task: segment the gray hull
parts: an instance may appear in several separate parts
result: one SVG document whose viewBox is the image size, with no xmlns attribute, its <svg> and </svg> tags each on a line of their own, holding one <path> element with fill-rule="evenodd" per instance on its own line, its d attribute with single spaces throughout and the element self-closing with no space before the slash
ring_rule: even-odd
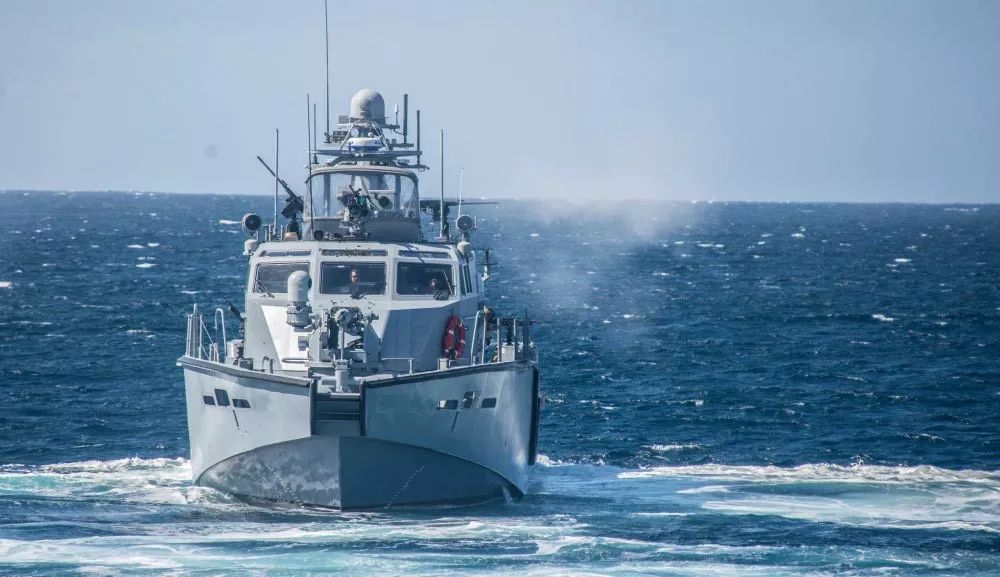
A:
<svg viewBox="0 0 1000 577">
<path fill-rule="evenodd" d="M 213 362 L 185 357 L 179 362 L 184 368 L 193 475 L 196 483 L 247 497 L 347 509 L 484 501 L 523 493 L 525 468 L 533 462 L 538 410 L 537 371 L 529 362 L 512 362 L 451 369 L 365 382 L 359 394 L 320 395 L 310 380 L 261 373 Z"/>
</svg>

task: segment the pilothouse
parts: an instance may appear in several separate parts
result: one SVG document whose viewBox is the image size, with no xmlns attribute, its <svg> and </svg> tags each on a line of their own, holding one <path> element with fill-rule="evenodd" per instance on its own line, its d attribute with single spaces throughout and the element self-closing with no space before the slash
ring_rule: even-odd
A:
<svg viewBox="0 0 1000 577">
<path fill-rule="evenodd" d="M 189 317 L 186 354 L 178 360 L 184 370 L 193 473 L 195 482 L 247 497 L 346 508 L 479 501 L 523 493 L 526 468 L 535 461 L 541 400 L 537 356 L 528 318 L 503 317 L 487 306 L 485 292 L 490 266 L 471 246 L 476 221 L 466 214 L 455 219 L 458 235 L 450 234 L 449 212 L 462 202 L 443 198 L 421 199 L 417 173 L 429 169 L 421 163 L 419 112 L 416 143 L 409 140 L 408 97 L 404 96 L 403 122 L 387 123 L 382 95 L 366 88 L 353 97 L 350 110 L 312 151 L 302 194 L 274 175 L 287 194 L 284 227 L 275 222 L 265 228 L 257 214 L 244 217 L 248 263 L 244 310 L 238 311 L 239 337 L 230 339 L 225 334 L 227 308 L 216 309 L 211 331 L 197 308 Z M 431 216 L 437 235 L 425 240 L 420 215 Z"/>
</svg>

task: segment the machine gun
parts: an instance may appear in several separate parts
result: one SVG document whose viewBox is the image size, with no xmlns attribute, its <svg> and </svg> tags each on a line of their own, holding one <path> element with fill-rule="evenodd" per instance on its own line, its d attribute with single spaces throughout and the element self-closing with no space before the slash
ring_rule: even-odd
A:
<svg viewBox="0 0 1000 577">
<path fill-rule="evenodd" d="M 258 155 L 257 159 L 278 182 L 287 195 L 285 206 L 281 212 L 282 216 L 289 220 L 289 232 L 293 232 L 300 237 L 300 231 L 297 219 L 297 215 L 304 212 L 304 202 L 302 197 L 294 193 L 284 180 L 277 176 L 268 164 Z"/>
</svg>

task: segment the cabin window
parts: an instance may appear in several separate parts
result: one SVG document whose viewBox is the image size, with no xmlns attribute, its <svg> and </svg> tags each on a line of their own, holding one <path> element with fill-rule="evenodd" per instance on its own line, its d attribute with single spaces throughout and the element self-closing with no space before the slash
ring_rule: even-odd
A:
<svg viewBox="0 0 1000 577">
<path fill-rule="evenodd" d="M 332 262 L 324 262 L 321 266 L 321 281 L 320 292 L 324 294 L 385 294 L 386 288 L 386 272 L 384 263 Z"/>
<path fill-rule="evenodd" d="M 214 391 L 216 400 L 219 407 L 220 406 L 225 407 L 230 405 L 230 402 L 228 394 L 225 390 L 221 389 L 215 389 Z"/>
<path fill-rule="evenodd" d="M 463 264 L 460 269 L 461 273 L 461 278 L 462 290 L 463 294 L 470 294 L 473 292 L 471 279 L 470 276 L 468 264 Z"/>
<path fill-rule="evenodd" d="M 439 298 L 454 295 L 454 285 L 451 265 L 401 262 L 398 266 L 397 271 L 396 292 L 401 295 L 427 295 Z"/>
<path fill-rule="evenodd" d="M 387 251 L 383 249 L 322 249 L 320 253 L 324 256 L 347 257 L 383 257 L 388 255 Z"/>
<path fill-rule="evenodd" d="M 259 256 L 282 257 L 292 256 L 293 257 L 300 257 L 304 256 L 307 257 L 311 255 L 311 250 L 265 250 L 260 252 Z"/>
<path fill-rule="evenodd" d="M 312 203 L 306 206 L 305 212 L 317 218 L 343 217 L 343 210 L 351 210 L 364 215 L 369 215 L 375 212 L 388 211 L 400 213 L 406 218 L 417 218 L 419 210 L 416 193 L 416 181 L 409 175 L 377 171 L 365 170 L 353 172 L 340 171 L 313 176 L 310 181 Z M 310 203 L 310 195 L 306 195 L 306 202 Z"/>
<path fill-rule="evenodd" d="M 287 290 L 287 281 L 289 276 L 293 273 L 299 271 L 309 272 L 309 263 L 275 262 L 263 263 L 257 265 L 255 278 L 252 292 L 257 293 L 285 294 Z"/>
<path fill-rule="evenodd" d="M 399 250 L 399 256 L 401 257 L 427 259 L 427 258 L 436 259 L 450 259 L 451 255 L 447 252 L 437 251 Z"/>
</svg>

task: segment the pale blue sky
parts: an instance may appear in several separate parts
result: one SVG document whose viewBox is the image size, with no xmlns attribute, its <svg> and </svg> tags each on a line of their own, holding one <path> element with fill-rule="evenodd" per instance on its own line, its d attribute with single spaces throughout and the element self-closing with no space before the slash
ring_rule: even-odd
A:
<svg viewBox="0 0 1000 577">
<path fill-rule="evenodd" d="M 332 113 L 346 112 L 351 93 L 365 86 L 382 91 L 389 111 L 406 90 L 423 113 L 426 159 L 437 160 L 437 129 L 447 130 L 447 186 L 457 189 L 458 167 L 465 166 L 467 194 L 500 197 L 542 197 L 862 201 L 1000 202 L 1000 1 L 826 1 L 415 2 L 331 0 Z M 273 156 L 273 128 L 282 128 L 282 173 L 290 183 L 300 182 L 305 158 L 305 94 L 323 99 L 323 1 L 110 1 L 0 0 L 0 188 L 267 193 L 274 187 L 253 156 Z M 423 191 L 437 194 L 437 169 L 424 174 Z"/>
</svg>

